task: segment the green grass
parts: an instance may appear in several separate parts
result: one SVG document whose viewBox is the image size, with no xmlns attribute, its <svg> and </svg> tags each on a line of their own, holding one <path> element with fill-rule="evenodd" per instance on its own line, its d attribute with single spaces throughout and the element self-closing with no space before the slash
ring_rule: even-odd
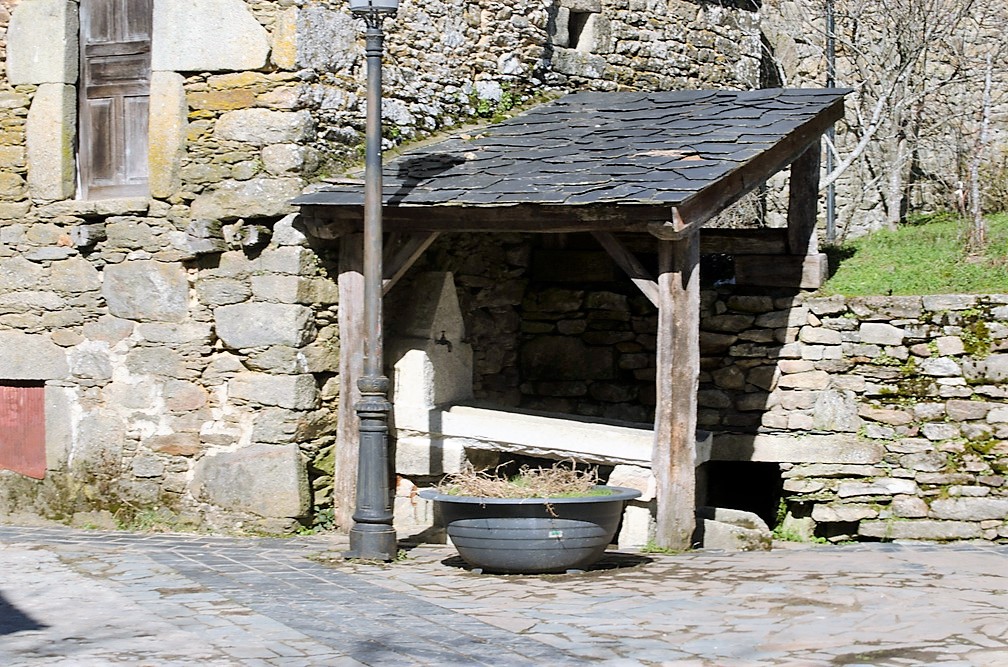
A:
<svg viewBox="0 0 1008 667">
<path fill-rule="evenodd" d="M 962 249 L 966 224 L 948 215 L 933 216 L 918 223 L 902 225 L 895 231 L 881 230 L 846 244 L 824 249 L 829 256 L 831 269 L 836 268 L 835 273 L 822 289 L 823 293 L 853 296 L 880 295 L 909 295 L 955 293 L 1008 293 L 1008 212 L 988 217 L 988 247 L 984 257 L 967 257 Z"/>
</svg>

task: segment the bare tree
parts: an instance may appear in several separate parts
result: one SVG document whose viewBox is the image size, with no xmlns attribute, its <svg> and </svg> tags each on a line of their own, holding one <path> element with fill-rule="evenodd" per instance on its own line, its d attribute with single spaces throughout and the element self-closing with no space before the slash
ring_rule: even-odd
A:
<svg viewBox="0 0 1008 667">
<path fill-rule="evenodd" d="M 970 224 L 966 247 L 968 252 L 975 253 L 980 253 L 986 248 L 987 238 L 987 230 L 983 207 L 981 179 L 981 168 L 990 139 L 991 99 L 993 71 L 993 55 L 988 52 L 986 61 L 984 89 L 982 99 L 979 135 L 969 171 L 971 190 Z"/>
<path fill-rule="evenodd" d="M 852 87 L 846 121 L 838 127 L 837 142 L 826 149 L 834 151 L 835 169 L 821 180 L 822 188 L 838 182 L 850 208 L 860 211 L 878 209 L 880 223 L 894 228 L 912 209 L 952 205 L 956 189 L 970 180 L 963 170 L 986 144 L 978 141 L 980 126 L 976 112 L 982 96 L 986 54 L 993 53 L 992 80 L 1005 80 L 1006 66 L 996 52 L 1002 41 L 997 26 L 1004 25 L 1006 11 L 1003 0 L 834 0 L 837 85 Z M 825 58 L 821 47 L 826 44 L 823 0 L 767 0 L 765 8 L 778 11 L 791 30 L 780 29 L 769 35 L 770 44 L 786 55 L 803 49 L 806 61 Z M 821 85 L 825 68 L 798 62 L 792 57 L 779 65 L 787 85 Z M 991 99 L 986 107 L 996 109 L 999 100 Z M 965 198 L 977 199 L 971 191 Z M 793 25 L 799 16 L 803 24 Z"/>
</svg>

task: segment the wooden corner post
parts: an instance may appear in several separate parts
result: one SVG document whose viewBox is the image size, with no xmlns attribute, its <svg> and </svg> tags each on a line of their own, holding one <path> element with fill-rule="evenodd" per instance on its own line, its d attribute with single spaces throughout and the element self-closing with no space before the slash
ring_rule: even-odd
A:
<svg viewBox="0 0 1008 667">
<path fill-rule="evenodd" d="M 792 164 L 790 170 L 790 180 L 788 214 L 788 249 L 790 254 L 803 256 L 819 254 L 816 230 L 818 209 L 820 172 L 820 143 L 816 142 L 801 154 Z"/>
<path fill-rule="evenodd" d="M 700 297 L 699 274 L 699 229 L 693 229 L 681 240 L 659 240 L 659 316 L 657 336 L 657 395 L 655 421 L 655 439 L 652 460 L 652 468 L 657 484 L 657 519 L 655 541 L 661 547 L 673 549 L 687 549 L 691 547 L 695 524 L 695 487 L 697 396 L 699 377 L 699 323 Z"/>
<path fill-rule="evenodd" d="M 348 234 L 341 237 L 340 246 L 338 288 L 338 321 L 340 346 L 339 365 L 339 393 L 337 433 L 334 468 L 334 521 L 341 531 L 347 532 L 353 524 L 359 451 L 359 424 L 354 407 L 361 397 L 356 381 L 363 373 L 364 339 L 363 294 L 363 242 L 361 234 Z"/>
<path fill-rule="evenodd" d="M 820 142 L 816 141 L 792 163 L 790 170 L 790 185 L 788 215 L 788 240 L 789 252 L 793 257 L 789 259 L 795 266 L 793 273 L 799 274 L 793 278 L 792 283 L 803 289 L 819 289 L 828 277 L 828 265 L 827 256 L 819 251 L 817 228 L 820 174 Z"/>
</svg>

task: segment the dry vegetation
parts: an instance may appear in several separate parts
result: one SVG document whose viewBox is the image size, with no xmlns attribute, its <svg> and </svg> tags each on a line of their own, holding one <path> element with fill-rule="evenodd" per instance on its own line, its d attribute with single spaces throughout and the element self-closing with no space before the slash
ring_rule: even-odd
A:
<svg viewBox="0 0 1008 667">
<path fill-rule="evenodd" d="M 598 495 L 598 477 L 595 469 L 582 470 L 557 465 L 547 468 L 534 468 L 524 465 L 517 476 L 506 478 L 500 476 L 497 469 L 489 470 L 478 470 L 471 469 L 448 475 L 437 488 L 442 493 L 450 495 L 496 498 L 553 498 Z"/>
</svg>

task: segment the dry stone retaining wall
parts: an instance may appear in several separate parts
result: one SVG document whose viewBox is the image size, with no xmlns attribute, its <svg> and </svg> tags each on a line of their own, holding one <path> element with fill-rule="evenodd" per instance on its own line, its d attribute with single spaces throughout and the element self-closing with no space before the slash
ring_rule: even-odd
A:
<svg viewBox="0 0 1008 667">
<path fill-rule="evenodd" d="M 780 458 L 790 525 L 798 530 L 835 538 L 1008 540 L 1008 295 L 939 295 L 919 297 L 843 297 L 739 295 L 726 289 L 705 293 L 699 426 L 716 431 L 788 436 L 790 459 Z M 858 460 L 844 460 L 842 452 L 824 457 L 814 448 L 824 437 L 857 452 Z"/>
</svg>

